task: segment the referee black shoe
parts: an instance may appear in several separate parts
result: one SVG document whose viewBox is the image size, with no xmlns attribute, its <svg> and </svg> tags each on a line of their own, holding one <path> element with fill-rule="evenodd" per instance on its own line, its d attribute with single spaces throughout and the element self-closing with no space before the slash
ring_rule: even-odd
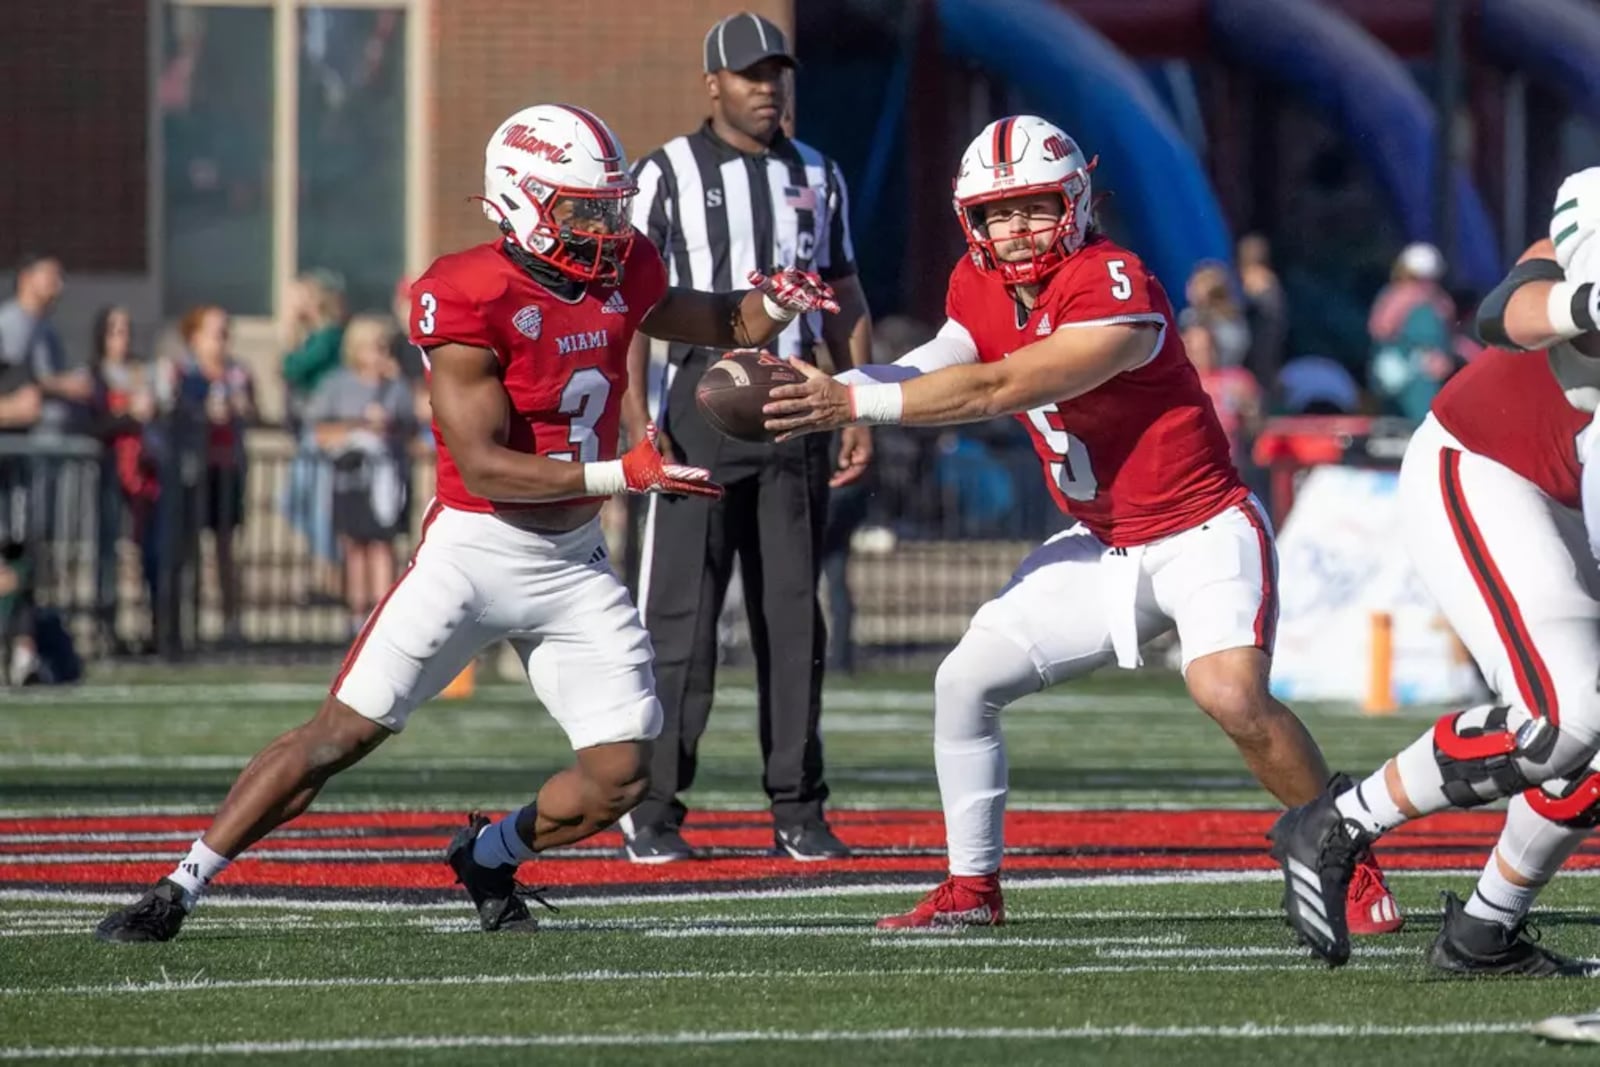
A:
<svg viewBox="0 0 1600 1067">
<path fill-rule="evenodd" d="M 1467 914 L 1462 901 L 1453 893 L 1445 892 L 1443 925 L 1429 952 L 1429 963 L 1437 969 L 1464 976 L 1593 977 L 1600 972 L 1600 964 L 1571 960 L 1541 946 L 1537 929 L 1524 921 L 1511 928 Z"/>
<path fill-rule="evenodd" d="M 1303 943 L 1332 967 L 1342 966 L 1350 957 L 1350 939 L 1346 911 L 1348 890 L 1355 867 L 1371 843 L 1370 835 L 1345 819 L 1334 804 L 1337 796 L 1353 786 L 1348 776 L 1338 774 L 1315 800 L 1281 814 L 1268 835 L 1272 842 L 1271 855 L 1280 862 L 1286 887 L 1282 902 L 1288 923 Z"/>
<path fill-rule="evenodd" d="M 813 862 L 848 858 L 852 851 L 833 833 L 827 823 L 819 818 L 803 822 L 775 827 L 775 852 L 801 862 Z"/>
<path fill-rule="evenodd" d="M 624 838 L 624 857 L 635 864 L 657 865 L 696 859 L 696 854 L 675 826 L 638 823 L 631 815 L 624 815 L 617 824 Z"/>
</svg>

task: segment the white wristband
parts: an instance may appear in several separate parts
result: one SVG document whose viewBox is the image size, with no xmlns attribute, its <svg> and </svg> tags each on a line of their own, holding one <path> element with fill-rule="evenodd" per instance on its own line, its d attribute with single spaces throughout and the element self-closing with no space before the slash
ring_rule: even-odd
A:
<svg viewBox="0 0 1600 1067">
<path fill-rule="evenodd" d="M 1551 329 L 1556 337 L 1570 339 L 1578 336 L 1584 331 L 1575 321 L 1572 312 L 1572 301 L 1579 284 L 1569 281 L 1563 281 L 1553 284 L 1547 299 L 1547 315 Z"/>
<path fill-rule="evenodd" d="M 899 423 L 903 409 L 903 391 L 900 383 L 851 386 L 850 393 L 853 419 L 855 423 L 876 424 L 890 424 Z"/>
<path fill-rule="evenodd" d="M 626 492 L 627 486 L 621 459 L 604 462 L 583 463 L 584 486 L 585 494 L 593 496 L 608 496 Z"/>
<path fill-rule="evenodd" d="M 775 302 L 768 293 L 762 292 L 763 308 L 768 317 L 777 322 L 788 323 L 797 317 L 801 313 L 796 309 L 786 307 Z"/>
</svg>

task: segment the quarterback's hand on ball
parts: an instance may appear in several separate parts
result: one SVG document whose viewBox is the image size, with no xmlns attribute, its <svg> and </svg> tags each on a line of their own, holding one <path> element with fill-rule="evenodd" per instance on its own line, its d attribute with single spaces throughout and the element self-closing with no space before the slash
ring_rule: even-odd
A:
<svg viewBox="0 0 1600 1067">
<path fill-rule="evenodd" d="M 653 422 L 646 425 L 644 438 L 622 457 L 622 468 L 627 493 L 660 493 L 670 495 L 692 495 L 719 498 L 723 495 L 723 488 L 710 480 L 710 472 L 703 468 L 664 462 L 658 447 L 659 430 Z"/>
<path fill-rule="evenodd" d="M 817 274 L 792 268 L 784 268 L 769 276 L 759 271 L 751 271 L 748 276 L 748 283 L 763 293 L 765 310 L 774 321 L 786 322 L 803 313 L 821 310 L 836 313 L 840 310 L 833 291 Z"/>
<path fill-rule="evenodd" d="M 773 387 L 762 410 L 766 418 L 765 429 L 778 435 L 777 440 L 782 441 L 806 433 L 832 430 L 853 423 L 855 415 L 850 388 L 803 360 L 788 358 L 788 362 L 805 376 L 805 382 Z"/>
<path fill-rule="evenodd" d="M 1556 196 L 1549 234 L 1554 246 L 1557 261 L 1571 281 L 1600 281 L 1600 196 L 1600 167 L 1593 167 L 1570 174 L 1563 182 Z"/>
</svg>

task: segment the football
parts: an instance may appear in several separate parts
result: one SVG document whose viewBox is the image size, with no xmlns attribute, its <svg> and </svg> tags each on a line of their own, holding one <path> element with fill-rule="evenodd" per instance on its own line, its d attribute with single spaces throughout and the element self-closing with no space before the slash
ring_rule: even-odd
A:
<svg viewBox="0 0 1600 1067">
<path fill-rule="evenodd" d="M 765 352 L 750 350 L 731 351 L 707 369 L 696 387 L 696 403 L 709 424 L 726 436 L 748 442 L 765 442 L 773 439 L 765 429 L 762 409 L 773 387 L 805 381 L 802 374 L 780 358 Z"/>
</svg>

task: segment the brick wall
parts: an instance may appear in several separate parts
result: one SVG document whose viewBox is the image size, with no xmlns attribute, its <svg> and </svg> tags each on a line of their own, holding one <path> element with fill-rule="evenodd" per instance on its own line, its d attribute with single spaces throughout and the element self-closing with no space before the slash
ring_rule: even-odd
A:
<svg viewBox="0 0 1600 1067">
<path fill-rule="evenodd" d="M 146 0 L 0 0 L 0 157 L 0 276 L 26 251 L 60 255 L 70 271 L 137 272 L 147 268 L 146 236 L 148 73 L 148 5 Z"/>
<path fill-rule="evenodd" d="M 481 193 L 483 146 L 497 125 L 518 108 L 541 102 L 571 103 L 591 109 L 614 129 L 630 159 L 644 155 L 664 141 L 697 125 L 708 111 L 702 79 L 704 34 L 718 19 L 740 8 L 726 0 L 651 0 L 622 15 L 620 4 L 607 0 L 562 7 L 558 17 L 539 17 L 540 6 L 516 0 L 436 0 L 433 9 L 434 69 L 430 121 L 433 138 L 431 232 L 434 255 L 486 239 L 493 234 L 478 205 L 465 198 Z M 789 31 L 792 27 L 791 0 L 748 0 L 743 9 L 761 13 Z"/>
</svg>

